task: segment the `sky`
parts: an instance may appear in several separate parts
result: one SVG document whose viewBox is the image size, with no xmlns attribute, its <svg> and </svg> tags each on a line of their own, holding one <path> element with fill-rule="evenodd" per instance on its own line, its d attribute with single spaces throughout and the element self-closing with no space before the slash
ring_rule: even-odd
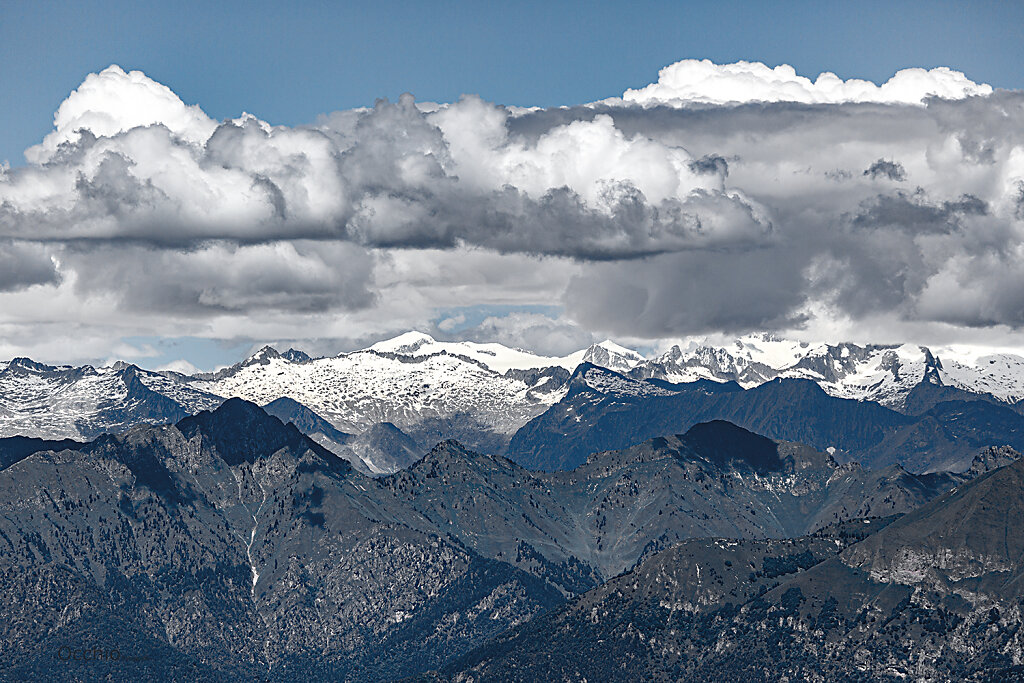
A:
<svg viewBox="0 0 1024 683">
<path fill-rule="evenodd" d="M 1006 88 L 1024 88 L 1024 49 L 1019 38 L 1024 21 L 1024 2 L 728 2 L 441 2 L 216 2 L 185 0 L 170 2 L 69 2 L 6 0 L 0 6 L 0 92 L 9 104 L 0 110 L 0 159 L 23 164 L 22 151 L 48 133 L 56 107 L 86 76 L 113 64 L 141 71 L 175 91 L 186 103 L 198 103 L 216 120 L 250 112 L 271 123 L 293 125 L 311 122 L 321 113 L 371 104 L 379 97 L 395 98 L 407 90 L 423 101 L 451 102 L 467 92 L 500 104 L 527 106 L 570 105 L 602 99 L 649 82 L 661 67 L 684 58 L 706 58 L 720 64 L 742 60 L 791 64 L 799 73 L 815 75 L 824 71 L 881 82 L 905 66 L 953 66 L 972 78 Z"/>
<path fill-rule="evenodd" d="M 692 335 L 720 338 L 760 329 L 808 339 L 1018 347 L 1024 316 L 1024 140 L 1021 3 L 601 3 L 199 3 L 7 2 L 0 6 L 0 175 L 0 357 L 23 355 L 50 362 L 104 362 L 120 357 L 148 366 L 212 369 L 266 342 L 335 354 L 414 327 L 442 338 L 492 340 L 554 355 L 608 337 L 653 351 Z"/>
</svg>

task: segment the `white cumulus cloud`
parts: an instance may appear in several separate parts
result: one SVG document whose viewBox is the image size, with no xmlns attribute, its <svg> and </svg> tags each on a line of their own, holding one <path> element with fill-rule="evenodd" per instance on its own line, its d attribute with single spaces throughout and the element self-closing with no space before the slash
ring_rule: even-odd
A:
<svg viewBox="0 0 1024 683">
<path fill-rule="evenodd" d="M 33 163 L 42 163 L 51 160 L 61 144 L 78 141 L 82 129 L 97 137 L 106 137 L 138 127 L 159 124 L 165 127 L 176 136 L 193 144 L 203 144 L 218 125 L 196 105 L 185 105 L 171 89 L 150 79 L 143 72 L 135 70 L 127 72 L 117 65 L 112 65 L 99 73 L 89 74 L 81 85 L 62 102 L 54 116 L 54 129 L 41 143 L 26 150 L 26 158 Z"/>
<path fill-rule="evenodd" d="M 821 73 L 814 80 L 798 75 L 792 66 L 783 64 L 773 68 L 759 62 L 742 61 L 730 64 L 715 64 L 708 60 L 685 59 L 664 67 L 659 73 L 658 81 L 638 89 L 629 89 L 622 96 L 622 101 L 643 105 L 666 104 L 672 105 L 693 102 L 716 104 L 752 102 L 787 102 L 820 103 L 870 102 L 894 104 L 920 104 L 925 98 L 933 96 L 949 99 L 959 99 L 970 96 L 992 94 L 992 86 L 973 82 L 960 72 L 944 67 L 930 69 L 912 68 L 901 70 L 880 86 L 868 80 L 852 78 L 845 81 L 832 72 Z"/>
</svg>

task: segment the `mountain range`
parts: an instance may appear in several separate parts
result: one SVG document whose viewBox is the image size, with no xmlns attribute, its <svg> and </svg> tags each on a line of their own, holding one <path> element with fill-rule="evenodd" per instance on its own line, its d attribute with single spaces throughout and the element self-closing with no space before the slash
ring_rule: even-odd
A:
<svg viewBox="0 0 1024 683">
<path fill-rule="evenodd" d="M 573 468 L 593 452 L 632 445 L 654 436 L 682 432 L 700 420 L 727 419 L 774 438 L 802 442 L 873 467 L 899 463 L 919 472 L 967 466 L 974 451 L 985 446 L 1024 446 L 1021 424 L 1024 359 L 1011 355 L 960 355 L 944 361 L 927 349 L 904 346 L 811 345 L 763 335 L 747 336 L 726 347 L 690 344 L 650 358 L 608 341 L 563 357 L 546 357 L 492 343 L 442 342 L 413 331 L 359 351 L 318 359 L 293 349 L 281 353 L 267 346 L 233 367 L 194 376 L 146 370 L 123 362 L 104 367 L 49 366 L 22 358 L 0 364 L 0 436 L 87 440 L 138 425 L 176 421 L 237 396 L 265 406 L 365 473 L 386 474 L 405 467 L 440 441 L 451 438 L 480 451 L 503 454 L 529 467 L 543 469 Z"/>
<path fill-rule="evenodd" d="M 799 444 L 775 441 L 720 420 L 696 425 L 683 434 L 658 437 L 623 450 L 595 454 L 571 472 L 532 472 L 501 456 L 476 453 L 453 441 L 442 442 L 409 468 L 386 476 L 368 477 L 300 431 L 247 401 L 236 398 L 172 424 L 144 425 L 82 443 L 0 439 L 0 538 L 3 680 L 94 679 L 112 675 L 139 680 L 171 677 L 195 680 L 381 680 L 482 664 L 474 658 L 514 632 L 594 597 L 621 573 L 643 571 L 682 541 L 713 536 L 755 541 L 777 560 L 755 567 L 764 590 L 792 564 L 805 568 L 841 545 L 833 536 L 857 517 L 904 514 L 952 496 L 1015 466 L 1016 452 L 990 449 L 978 455 L 968 472 L 916 475 L 896 466 L 881 471 L 837 463 L 829 455 Z M 85 644 L 119 655 L 68 662 L 58 656 Z M 1002 567 L 1003 557 L 978 550 L 980 567 Z M 913 558 L 888 560 L 890 584 Z M 781 541 L 810 534 L 821 542 Z M 130 659 L 121 655 L 125 643 L 132 643 Z"/>
<path fill-rule="evenodd" d="M 1017 681 L 1024 678 L 1020 632 L 1024 508 L 1019 495 L 1024 485 L 1024 464 L 1018 461 L 954 489 L 902 517 L 848 522 L 823 529 L 812 535 L 784 541 L 693 539 L 651 556 L 636 568 L 500 636 L 444 668 L 444 678 L 462 681 L 608 680 L 763 681 L 793 680 L 950 681 Z"/>
<path fill-rule="evenodd" d="M 1012 406 L 975 395 L 947 399 L 944 386 L 922 382 L 907 397 L 923 411 L 918 414 L 901 413 L 875 402 L 838 398 L 827 394 L 817 383 L 804 379 L 776 379 L 746 390 L 736 383 L 701 380 L 679 385 L 657 380 L 635 380 L 597 366 L 582 364 L 571 377 L 565 397 L 518 430 L 511 440 L 506 454 L 528 468 L 553 470 L 571 468 L 585 461 L 590 453 L 629 446 L 655 436 L 680 432 L 701 421 L 722 418 L 776 439 L 801 442 L 829 452 L 842 462 L 856 460 L 869 467 L 884 467 L 898 463 L 918 472 L 966 468 L 979 447 L 1007 445 L 1024 449 L 1024 417 Z"/>
</svg>

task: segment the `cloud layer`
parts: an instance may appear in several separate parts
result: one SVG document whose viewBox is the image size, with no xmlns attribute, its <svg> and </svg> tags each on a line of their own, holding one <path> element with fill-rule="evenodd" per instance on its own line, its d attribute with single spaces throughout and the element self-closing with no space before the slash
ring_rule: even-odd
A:
<svg viewBox="0 0 1024 683">
<path fill-rule="evenodd" d="M 823 104 L 834 104 L 852 102 L 871 102 L 891 104 L 920 104 L 927 97 L 954 99 L 993 93 L 990 85 L 974 83 L 962 73 L 945 67 L 930 69 L 912 68 L 901 70 L 881 86 L 869 81 L 855 78 L 844 80 L 830 72 L 824 72 L 814 80 L 798 75 L 792 67 L 784 64 L 772 68 L 757 62 L 741 62 L 719 65 L 707 60 L 688 59 L 677 62 L 662 69 L 656 82 L 639 89 L 628 89 L 621 98 L 626 102 L 644 105 L 698 102 L 716 104 L 755 102 L 793 102 Z"/>
<path fill-rule="evenodd" d="M 0 322 L 8 339 L 32 337 L 25 331 L 60 319 L 135 334 L 165 334 L 164 328 L 224 338 L 336 339 L 352 345 L 395 330 L 439 324 L 435 311 L 484 306 L 561 307 L 560 319 L 521 313 L 489 318 L 462 336 L 492 335 L 550 352 L 595 335 L 651 341 L 688 335 L 765 329 L 850 336 L 850 331 L 873 329 L 972 337 L 976 328 L 1006 336 L 1024 324 L 1024 95 L 977 84 L 951 69 L 904 69 L 883 85 L 823 74 L 811 81 L 786 66 L 685 60 L 661 70 L 658 82 L 604 102 L 545 110 L 508 109 L 470 96 L 448 105 L 421 107 L 409 95 L 368 108 L 328 114 L 306 127 L 273 126 L 248 114 L 220 123 L 139 72 L 112 67 L 88 77 L 57 110 L 52 133 L 26 152 L 27 166 L 0 170 Z"/>
</svg>

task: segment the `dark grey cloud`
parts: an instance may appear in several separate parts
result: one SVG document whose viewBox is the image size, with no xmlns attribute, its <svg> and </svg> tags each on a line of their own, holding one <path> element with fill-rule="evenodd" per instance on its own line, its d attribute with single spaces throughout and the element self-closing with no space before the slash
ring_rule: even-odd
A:
<svg viewBox="0 0 1024 683">
<path fill-rule="evenodd" d="M 688 334 L 727 333 L 755 329 L 777 329 L 798 325 L 803 319 L 800 309 L 808 292 L 802 273 L 775 248 L 735 252 L 667 254 L 640 261 L 602 264 L 589 269 L 571 282 L 565 297 L 567 312 L 585 327 L 594 327 L 647 338 L 671 337 L 685 330 Z"/>
<path fill-rule="evenodd" d="M 990 211 L 987 202 L 973 195 L 965 194 L 953 200 L 947 200 L 937 203 L 931 203 L 925 193 L 920 189 L 914 193 L 897 192 L 892 194 L 879 195 L 863 203 L 861 208 L 852 221 L 853 226 L 860 228 L 900 230 L 920 234 L 932 232 L 948 232 L 958 229 L 962 224 L 962 219 L 967 216 L 985 216 Z"/>
<path fill-rule="evenodd" d="M 872 179 L 887 178 L 894 181 L 901 182 L 905 180 L 907 176 L 904 167 L 899 162 L 883 159 L 879 159 L 863 172 L 863 175 L 871 177 Z"/>
<path fill-rule="evenodd" d="M 717 175 L 724 177 L 728 176 L 728 163 L 726 159 L 718 155 L 713 154 L 709 154 L 697 159 L 691 161 L 689 165 L 690 170 L 697 174 Z"/>
<path fill-rule="evenodd" d="M 355 245 L 294 242 L 279 242 L 258 245 L 240 246 L 228 243 L 212 243 L 191 251 L 157 249 L 135 245 L 81 245 L 67 251 L 66 262 L 78 275 L 74 288 L 84 296 L 104 295 L 116 298 L 120 307 L 129 313 L 168 314 L 204 317 L 215 315 L 282 311 L 302 313 L 322 313 L 332 311 L 358 311 L 374 304 L 372 255 Z"/>
<path fill-rule="evenodd" d="M 18 291 L 36 285 L 57 285 L 61 279 L 56 263 L 49 253 L 37 245 L 0 240 L 0 292 Z"/>
</svg>

